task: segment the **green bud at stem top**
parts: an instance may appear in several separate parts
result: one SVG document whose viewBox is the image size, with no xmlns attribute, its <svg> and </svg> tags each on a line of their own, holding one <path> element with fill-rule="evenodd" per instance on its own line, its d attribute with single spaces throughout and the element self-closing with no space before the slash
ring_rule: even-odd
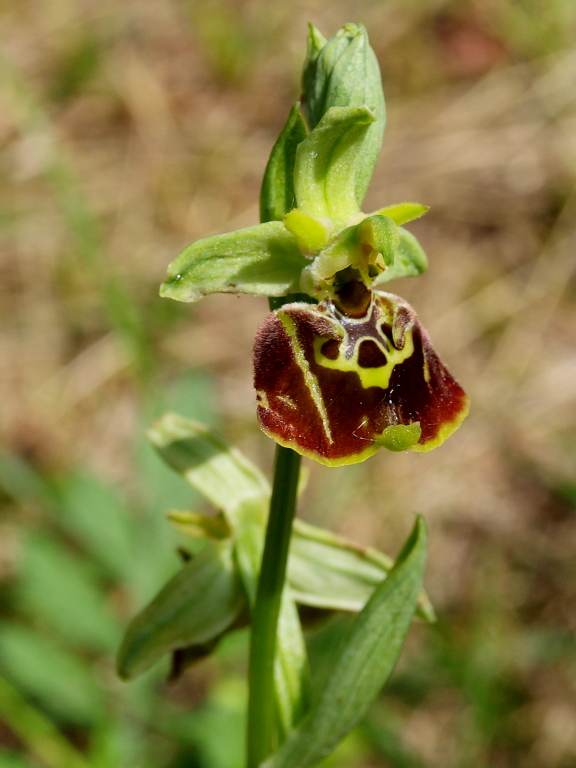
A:
<svg viewBox="0 0 576 768">
<path fill-rule="evenodd" d="M 328 43 L 314 26 L 310 26 L 308 42 L 308 54 L 304 67 L 302 81 L 303 91 L 302 104 L 312 130 L 331 107 L 350 107 L 367 106 L 375 112 L 376 119 L 366 135 L 358 165 L 355 192 L 358 207 L 362 204 L 380 152 L 385 124 L 385 104 L 378 62 L 369 42 L 364 25 L 346 24 Z"/>
</svg>

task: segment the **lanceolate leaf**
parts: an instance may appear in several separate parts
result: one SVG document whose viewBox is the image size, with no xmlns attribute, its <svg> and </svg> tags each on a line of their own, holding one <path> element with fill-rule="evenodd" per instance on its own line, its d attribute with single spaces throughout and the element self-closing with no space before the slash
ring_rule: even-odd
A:
<svg viewBox="0 0 576 768">
<path fill-rule="evenodd" d="M 288 569 L 288 581 L 293 595 L 297 603 L 325 609 L 357 612 L 361 610 L 373 594 L 374 590 L 388 575 L 394 564 L 391 558 L 372 548 L 355 544 L 331 532 L 295 519 Z M 426 593 L 422 591 L 419 597 L 416 611 L 417 617 L 432 623 L 435 619 L 434 611 Z"/>
<path fill-rule="evenodd" d="M 334 107 L 329 110 L 310 134 L 297 148 L 294 179 L 297 207 L 313 217 L 330 219 L 342 228 L 352 216 L 359 212 L 355 194 L 358 169 L 357 162 L 367 130 L 376 120 L 375 113 L 367 106 L 353 107 Z"/>
<path fill-rule="evenodd" d="M 327 610 L 359 612 L 370 598 L 375 588 L 388 574 L 394 563 L 390 557 L 370 547 L 361 546 L 325 529 L 316 527 L 296 518 L 294 524 L 288 566 L 287 580 L 292 596 L 297 603 Z M 259 507 L 243 505 L 241 516 L 243 522 L 236 536 L 235 555 L 250 602 L 254 602 L 257 580 L 257 572 L 261 556 L 263 516 Z M 182 511 L 171 511 L 169 515 L 170 520 L 181 532 L 194 538 L 201 537 L 217 540 L 231 536 L 231 530 L 222 517 L 210 517 L 198 513 Z M 417 616 L 426 621 L 435 621 L 435 614 L 427 596 L 423 591 L 418 599 Z"/>
<path fill-rule="evenodd" d="M 224 510 L 227 520 L 206 518 L 196 513 L 176 512 L 170 516 L 181 530 L 195 537 L 204 531 L 218 542 L 192 560 L 132 622 L 121 650 L 118 667 L 126 678 L 137 675 L 166 653 L 175 651 L 178 669 L 212 650 L 222 633 L 231 628 L 254 602 L 270 491 L 267 481 L 257 467 L 213 431 L 198 423 L 173 414 L 167 414 L 156 422 L 150 432 L 151 439 L 165 460 L 216 506 Z M 280 617 L 275 676 L 281 730 L 287 733 L 301 717 L 307 696 L 306 653 L 293 601 L 325 609 L 359 611 L 393 566 L 393 561 L 375 550 L 358 547 L 334 534 L 296 520 L 288 568 L 288 589 L 284 595 Z M 233 547 L 233 563 L 237 566 L 244 588 L 240 605 L 226 598 L 234 584 L 240 582 L 229 571 L 229 547 Z M 433 621 L 434 613 L 423 592 L 418 599 L 418 616 Z M 217 605 L 204 605 L 206 589 L 211 596 L 220 589 Z"/>
<path fill-rule="evenodd" d="M 281 221 L 286 214 L 295 206 L 294 177 L 294 170 L 296 151 L 298 144 L 307 137 L 308 131 L 300 110 L 300 104 L 298 101 L 292 108 L 285 126 L 273 147 L 265 172 L 262 185 L 260 199 L 260 218 L 263 223 L 275 220 Z"/>
<path fill-rule="evenodd" d="M 117 664 L 119 676 L 127 679 L 138 675 L 167 653 L 180 649 L 196 646 L 200 648 L 217 639 L 236 622 L 245 604 L 244 594 L 233 564 L 232 546 L 230 540 L 217 543 L 210 543 L 171 579 L 152 602 L 131 621 L 119 652 Z"/>
<path fill-rule="evenodd" d="M 220 437 L 204 426 L 174 414 L 167 414 L 155 423 L 148 435 L 165 460 L 216 506 L 223 510 L 232 530 L 232 538 L 220 542 L 216 551 L 226 567 L 210 571 L 206 577 L 204 567 L 199 571 L 203 578 L 212 577 L 212 582 L 200 583 L 196 570 L 205 550 L 187 565 L 134 621 L 129 630 L 120 655 L 120 669 L 126 676 L 139 673 L 144 662 L 149 665 L 167 651 L 177 648 L 203 648 L 206 643 L 218 638 L 221 624 L 227 616 L 230 622 L 223 628 L 228 630 L 247 603 L 253 607 L 261 559 L 270 489 L 268 483 L 257 467 Z M 275 661 L 275 677 L 280 725 L 285 733 L 291 729 L 302 713 L 307 692 L 307 671 L 306 650 L 292 596 L 288 587 L 283 599 L 279 622 L 277 655 Z M 236 565 L 244 586 L 239 605 L 232 599 L 232 587 L 240 584 L 234 565 Z M 193 590 L 205 590 L 222 605 L 205 606 L 203 593 L 194 598 Z M 228 546 L 233 554 L 233 580 L 228 570 Z"/>
<path fill-rule="evenodd" d="M 290 587 L 285 584 L 278 621 L 276 654 L 274 662 L 274 678 L 279 722 L 282 739 L 286 738 L 302 718 L 309 705 L 310 693 L 310 683 L 307 651 L 297 608 Z"/>
<path fill-rule="evenodd" d="M 335 749 L 338 744 L 357 724 L 366 713 L 374 699 L 394 669 L 411 622 L 422 581 L 425 563 L 427 534 L 423 519 L 418 517 L 415 527 L 388 578 L 382 582 L 360 614 L 355 619 L 336 652 L 330 673 L 317 699 L 301 723 L 277 752 L 264 764 L 266 768 L 311 768 Z"/>
<path fill-rule="evenodd" d="M 193 302 L 210 293 L 244 293 L 262 296 L 281 296 L 297 290 L 301 271 L 308 262 L 300 252 L 295 239 L 285 228 L 281 222 L 273 221 L 236 231 L 199 240 L 188 247 L 169 265 L 167 279 L 161 286 L 161 296 L 185 302 Z"/>
<path fill-rule="evenodd" d="M 238 511 L 243 504 L 258 499 L 266 500 L 270 492 L 267 481 L 258 468 L 222 438 L 204 425 L 173 413 L 168 413 L 156 421 L 148 433 L 151 441 L 167 464 L 185 477 L 188 482 L 198 490 L 219 509 L 223 510 L 233 528 L 238 524 Z"/>
</svg>

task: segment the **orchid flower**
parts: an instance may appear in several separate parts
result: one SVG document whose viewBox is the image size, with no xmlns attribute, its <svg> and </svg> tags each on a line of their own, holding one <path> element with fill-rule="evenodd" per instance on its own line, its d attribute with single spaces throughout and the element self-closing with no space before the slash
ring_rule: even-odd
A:
<svg viewBox="0 0 576 768">
<path fill-rule="evenodd" d="M 160 295 L 191 303 L 210 293 L 244 293 L 281 299 L 257 331 L 254 352 L 254 375 L 258 420 L 263 431 L 279 443 L 331 467 L 363 461 L 379 449 L 427 451 L 441 444 L 462 422 L 469 408 L 466 394 L 437 355 L 414 310 L 402 298 L 382 290 L 383 285 L 397 278 L 415 276 L 427 269 L 427 257 L 415 237 L 403 225 L 427 212 L 427 207 L 416 203 L 401 203 L 365 213 L 360 209 L 379 153 L 385 121 L 385 109 L 378 65 L 362 25 L 346 25 L 329 43 L 311 26 L 303 80 L 304 98 L 293 107 L 268 163 L 261 194 L 261 218 L 265 223 L 197 241 L 184 250 L 171 265 Z"/>
</svg>

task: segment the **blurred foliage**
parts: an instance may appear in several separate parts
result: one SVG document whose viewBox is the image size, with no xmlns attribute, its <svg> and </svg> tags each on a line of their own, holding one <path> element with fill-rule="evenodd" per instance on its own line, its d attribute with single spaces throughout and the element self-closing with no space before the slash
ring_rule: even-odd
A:
<svg viewBox="0 0 576 768">
<path fill-rule="evenodd" d="M 167 408 L 215 424 L 264 468 L 271 466 L 271 446 L 256 432 L 249 360 L 255 328 L 266 313 L 265 301 L 213 296 L 194 309 L 156 298 L 166 265 L 189 241 L 256 223 L 259 184 L 268 154 L 296 94 L 308 20 L 329 36 L 345 21 L 363 21 L 381 63 L 389 117 L 382 158 L 366 204 L 419 198 L 432 209 L 414 228 L 431 258 L 427 275 L 395 289 L 415 305 L 442 355 L 472 396 L 472 415 L 451 443 L 430 456 L 379 456 L 357 467 L 329 470 L 312 467 L 302 509 L 314 521 L 392 552 L 411 527 L 410 508 L 426 513 L 432 542 L 426 586 L 439 613 L 435 627 L 415 626 L 390 686 L 363 724 L 326 763 L 327 767 L 569 768 L 576 763 L 576 572 L 576 282 L 575 278 L 576 166 L 576 4 L 570 0 L 387 0 L 358 0 L 353 9 L 341 0 L 312 6 L 302 0 L 285 5 L 256 0 L 132 0 L 128 3 L 26 0 L 1 5 L 2 49 L 0 60 L 0 442 L 0 768 L 60 767 L 221 768 L 241 766 L 246 633 L 227 638 L 215 658 L 193 667 L 179 683 L 166 686 L 162 667 L 135 683 L 121 684 L 113 672 L 113 656 L 124 625 L 177 567 L 178 539 L 162 515 L 170 507 L 196 509 L 201 501 L 160 463 L 142 436 L 150 419 Z M 311 655 L 324 659 L 345 621 L 338 616 L 310 631 Z"/>
</svg>

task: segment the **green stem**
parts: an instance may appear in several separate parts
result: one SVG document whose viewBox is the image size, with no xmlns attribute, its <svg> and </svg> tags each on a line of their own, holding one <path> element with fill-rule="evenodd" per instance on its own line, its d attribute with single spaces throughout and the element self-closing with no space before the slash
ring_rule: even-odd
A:
<svg viewBox="0 0 576 768">
<path fill-rule="evenodd" d="M 274 685 L 274 659 L 276 647 L 277 627 L 295 509 L 301 457 L 289 448 L 277 446 L 274 473 L 274 478 L 269 517 L 255 605 L 252 618 L 249 677 L 248 725 L 247 743 L 248 768 L 257 768 L 273 751 L 277 745 L 276 708 Z"/>
</svg>

